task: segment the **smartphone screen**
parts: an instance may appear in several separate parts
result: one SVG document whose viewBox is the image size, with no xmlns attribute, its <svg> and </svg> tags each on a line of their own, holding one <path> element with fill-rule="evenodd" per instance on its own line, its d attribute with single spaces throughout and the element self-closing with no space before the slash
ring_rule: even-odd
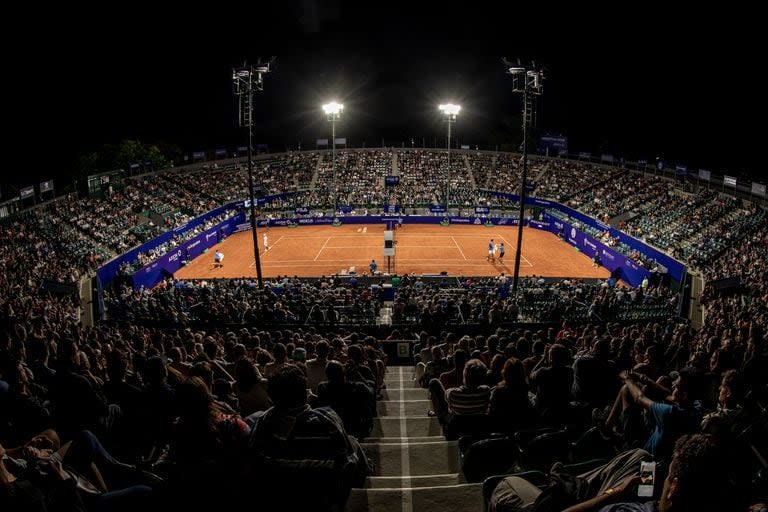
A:
<svg viewBox="0 0 768 512">
<path fill-rule="evenodd" d="M 641 462 L 640 473 L 640 484 L 638 488 L 638 497 L 653 497 L 656 468 L 656 462 Z"/>
</svg>

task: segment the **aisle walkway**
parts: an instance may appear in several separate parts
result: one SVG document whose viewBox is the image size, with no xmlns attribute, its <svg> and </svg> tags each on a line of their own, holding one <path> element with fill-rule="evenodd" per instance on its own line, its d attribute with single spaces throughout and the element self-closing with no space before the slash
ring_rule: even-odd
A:
<svg viewBox="0 0 768 512">
<path fill-rule="evenodd" d="M 429 402 L 426 390 L 415 387 L 413 383 L 413 367 L 393 367 L 388 370 L 386 380 L 387 388 L 384 393 L 384 400 L 378 403 L 379 416 L 375 421 L 373 432 L 363 445 L 366 452 L 375 465 L 375 475 L 368 478 L 365 489 L 353 489 L 347 508 L 347 512 L 412 512 L 449 510 L 453 512 L 482 512 L 483 506 L 481 484 L 464 484 L 461 473 L 459 452 L 456 441 L 446 441 L 436 418 L 428 417 Z"/>
</svg>

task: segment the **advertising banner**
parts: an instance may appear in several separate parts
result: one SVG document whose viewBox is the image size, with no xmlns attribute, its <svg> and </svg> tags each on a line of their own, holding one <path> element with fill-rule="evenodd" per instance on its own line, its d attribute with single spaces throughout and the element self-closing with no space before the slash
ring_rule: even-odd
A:
<svg viewBox="0 0 768 512">
<path fill-rule="evenodd" d="M 180 245 L 154 261 L 145 266 L 133 274 L 133 280 L 134 290 L 142 287 L 151 288 L 166 277 L 171 275 L 180 269 L 184 263 L 200 255 L 210 248 L 219 243 L 225 237 L 231 234 L 243 220 L 244 215 L 241 211 L 241 214 L 216 225 Z"/>
<path fill-rule="evenodd" d="M 148 252 L 169 241 L 175 236 L 182 236 L 186 232 L 193 229 L 228 210 L 236 209 L 242 205 L 239 203 L 230 203 L 230 204 L 217 208 L 193 220 L 182 226 L 167 232 L 143 244 L 132 249 L 110 261 L 96 271 L 102 286 L 106 286 L 116 277 L 121 265 L 125 263 L 130 263 L 134 262 L 140 252 Z M 233 217 L 233 219 L 241 218 L 240 222 L 245 222 L 245 212 L 241 212 Z"/>
<path fill-rule="evenodd" d="M 650 277 L 650 272 L 629 258 L 617 252 L 576 228 L 569 223 L 556 218 L 546 213 L 545 218 L 551 224 L 551 230 L 591 259 L 598 252 L 602 266 L 612 272 L 617 269 L 621 270 L 620 278 L 635 288 L 639 286 L 645 277 Z"/>
</svg>

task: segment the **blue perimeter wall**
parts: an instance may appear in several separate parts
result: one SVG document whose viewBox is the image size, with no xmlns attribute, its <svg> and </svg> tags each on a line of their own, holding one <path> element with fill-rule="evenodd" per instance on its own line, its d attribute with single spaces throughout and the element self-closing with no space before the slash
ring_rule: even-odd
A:
<svg viewBox="0 0 768 512">
<path fill-rule="evenodd" d="M 244 200 L 215 209 L 112 260 L 97 271 L 100 286 L 106 286 L 114 279 L 121 264 L 135 260 L 137 253 L 148 251 L 226 211 L 224 210 L 239 208 L 243 209 L 239 214 L 203 232 L 135 272 L 132 277 L 135 289 L 154 286 L 167 275 L 171 275 L 180 269 L 187 250 L 191 259 L 206 251 L 231 233 L 250 229 L 250 224 L 247 220 Z M 605 245 L 576 227 L 545 212 L 543 222 L 532 220 L 526 222 L 526 226 L 552 232 L 591 258 L 598 252 L 603 266 L 610 271 L 620 269 L 621 279 L 633 286 L 637 286 L 651 273 L 626 256 Z M 557 202 L 533 198 L 526 198 L 526 205 L 554 209 L 566 214 L 582 223 L 610 233 L 631 248 L 654 260 L 667 269 L 670 276 L 675 281 L 682 282 L 686 266 L 673 258 L 624 233 Z M 438 216 L 400 216 L 391 214 L 378 216 L 345 216 L 340 218 L 341 222 L 350 224 L 401 223 L 416 224 L 440 224 L 446 218 Z M 448 217 L 450 224 L 509 226 L 517 226 L 518 218 Z M 299 218 L 258 221 L 259 227 L 269 226 L 304 225 L 332 225 L 335 219 L 327 217 L 314 218 Z M 518 201 L 519 197 L 511 194 L 495 193 L 512 201 Z"/>
</svg>

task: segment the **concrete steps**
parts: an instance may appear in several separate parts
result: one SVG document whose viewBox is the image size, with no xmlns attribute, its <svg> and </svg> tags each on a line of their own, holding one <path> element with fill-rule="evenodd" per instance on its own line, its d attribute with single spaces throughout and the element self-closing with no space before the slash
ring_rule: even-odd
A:
<svg viewBox="0 0 768 512">
<path fill-rule="evenodd" d="M 425 416 L 422 417 L 418 416 L 408 416 L 400 417 L 388 416 L 375 418 L 373 429 L 370 435 L 377 437 L 402 437 L 417 436 L 421 437 L 442 435 L 442 430 L 437 418 Z"/>
<path fill-rule="evenodd" d="M 369 477 L 366 483 L 366 488 L 387 489 L 409 487 L 413 488 L 420 487 L 440 487 L 464 483 L 460 473 L 455 473 L 451 474 L 429 475 L 419 475 L 407 477 L 403 476 L 375 476 Z"/>
<path fill-rule="evenodd" d="M 396 401 L 403 400 L 407 401 L 420 400 L 428 400 L 428 391 L 425 389 L 417 388 L 395 389 L 388 387 L 382 391 L 383 401 Z"/>
<path fill-rule="evenodd" d="M 437 441 L 435 442 L 400 443 L 385 444 L 381 443 L 366 443 L 362 445 L 365 452 L 374 463 L 376 476 L 402 476 L 405 469 L 410 469 L 409 474 L 419 476 L 449 474 L 460 472 L 460 461 L 458 448 L 455 441 Z"/>
<path fill-rule="evenodd" d="M 364 489 L 353 489 L 346 508 L 346 512 L 404 512 L 449 510 L 453 512 L 483 512 L 482 488 L 480 484 L 468 484 L 464 482 L 457 442 L 444 439 L 438 419 L 426 415 L 431 406 L 427 391 L 416 386 L 413 382 L 413 368 L 389 368 L 385 381 L 384 400 L 377 402 L 379 417 L 375 418 L 373 431 L 362 447 L 374 465 L 374 474 L 367 479 Z"/>
<path fill-rule="evenodd" d="M 413 443 L 426 442 L 443 441 L 446 439 L 441 435 L 434 436 L 422 436 L 400 437 L 401 436 L 379 437 L 370 436 L 364 440 L 367 443 L 381 443 L 385 444 L 400 443 Z"/>
<path fill-rule="evenodd" d="M 397 416 L 401 415 L 410 416 L 426 416 L 426 415 L 430 408 L 430 400 L 406 400 L 402 401 L 386 400 L 377 402 L 377 409 L 379 416 Z"/>
<path fill-rule="evenodd" d="M 387 512 L 391 511 L 418 512 L 444 511 L 457 512 L 481 512 L 483 508 L 482 488 L 481 484 L 461 484 L 457 485 L 434 487 L 416 487 L 353 489 L 346 508 L 348 512 L 358 511 Z"/>
</svg>

